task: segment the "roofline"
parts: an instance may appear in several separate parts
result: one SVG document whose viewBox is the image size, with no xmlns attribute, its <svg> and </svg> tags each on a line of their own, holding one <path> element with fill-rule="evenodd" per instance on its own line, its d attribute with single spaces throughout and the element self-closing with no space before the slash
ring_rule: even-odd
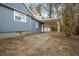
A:
<svg viewBox="0 0 79 59">
<path fill-rule="evenodd" d="M 26 14 L 26 15 L 31 17 L 35 20 L 41 23 L 42 23 L 42 22 L 38 20 L 35 18 L 34 18 L 33 14 L 29 11 L 32 15 L 33 16 Z M 1 5 L 5 7 L 10 9 L 14 10 L 16 10 L 12 8 L 5 5 L 1 3 L 0 4 Z M 29 10 L 27 6 L 23 3 L 22 4 Z M 17 9 L 16 11 L 18 11 Z M 21 12 L 20 10 L 19 12 Z M 22 13 L 23 13 L 23 12 L 22 11 Z"/>
<path fill-rule="evenodd" d="M 24 12 L 20 11 L 10 7 L 5 5 L 1 3 L 0 4 L 2 6 L 8 8 L 12 10 L 14 10 L 22 13 L 25 14 Z M 27 13 L 26 15 L 28 15 Z"/>
<path fill-rule="evenodd" d="M 24 4 L 26 3 L 23 3 L 26 8 L 28 9 L 32 16 L 34 16 L 30 9 Z"/>
<path fill-rule="evenodd" d="M 37 21 L 43 24 L 44 23 L 38 20 L 32 16 L 27 14 L 27 16 L 31 17 L 32 19 L 33 17 L 33 20 Z"/>
<path fill-rule="evenodd" d="M 41 21 L 40 21 L 35 18 L 34 17 L 33 13 L 31 11 L 27 6 L 27 5 L 24 4 L 26 3 L 23 3 L 25 6 L 29 11 L 32 15 L 31 17 L 35 19 L 33 20 L 35 20 L 42 23 Z M 30 16 L 30 15 L 29 14 L 29 16 Z"/>
<path fill-rule="evenodd" d="M 1 6 L 8 8 L 12 10 L 15 10 L 12 8 L 7 6 L 2 3 L 0 3 Z"/>
</svg>

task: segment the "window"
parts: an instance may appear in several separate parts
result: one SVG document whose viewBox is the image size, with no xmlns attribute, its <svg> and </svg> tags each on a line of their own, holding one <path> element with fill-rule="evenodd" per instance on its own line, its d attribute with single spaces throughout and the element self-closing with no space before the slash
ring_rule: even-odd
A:
<svg viewBox="0 0 79 59">
<path fill-rule="evenodd" d="M 36 24 L 36 28 L 39 28 L 39 24 L 37 22 Z"/>
<path fill-rule="evenodd" d="M 27 22 L 26 15 L 22 13 L 15 11 L 14 12 L 14 20 L 17 21 L 23 22 Z"/>
<path fill-rule="evenodd" d="M 17 20 L 21 20 L 21 17 L 17 16 L 15 16 L 16 21 Z"/>
</svg>

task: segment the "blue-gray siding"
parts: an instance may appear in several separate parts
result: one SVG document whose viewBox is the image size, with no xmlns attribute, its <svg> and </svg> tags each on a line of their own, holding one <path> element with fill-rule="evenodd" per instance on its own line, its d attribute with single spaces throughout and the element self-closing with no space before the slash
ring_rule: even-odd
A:
<svg viewBox="0 0 79 59">
<path fill-rule="evenodd" d="M 1 23 L 0 28 L 1 26 L 0 32 L 8 32 L 21 31 L 28 31 L 29 30 L 29 26 L 30 22 L 29 21 L 29 17 L 27 17 L 27 23 L 16 21 L 14 21 L 14 12 L 13 14 L 14 11 L 4 7 L 0 6 L 0 11 L 1 9 L 0 14 L 2 17 L 0 19 L 1 20 L 0 25 Z"/>
<path fill-rule="evenodd" d="M 31 20 L 31 32 L 41 32 L 41 23 L 38 22 L 34 20 Z M 39 27 L 37 29 L 36 27 L 36 23 L 38 23 Z"/>
<path fill-rule="evenodd" d="M 0 33 L 3 32 L 15 32 L 19 31 L 26 32 L 31 32 L 29 31 L 34 32 L 41 32 L 41 23 L 33 19 L 30 18 L 32 17 L 27 16 L 27 23 L 16 21 L 14 21 L 14 15 L 13 12 L 15 11 L 8 8 L 1 6 L 0 7 Z M 36 22 L 40 23 L 39 24 L 39 28 L 37 30 L 36 26 Z M 30 19 L 31 21 L 31 29 L 30 26 Z"/>
</svg>

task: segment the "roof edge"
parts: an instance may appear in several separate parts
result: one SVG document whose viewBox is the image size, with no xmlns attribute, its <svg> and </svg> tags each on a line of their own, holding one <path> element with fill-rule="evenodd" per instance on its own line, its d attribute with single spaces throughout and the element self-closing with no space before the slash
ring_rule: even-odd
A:
<svg viewBox="0 0 79 59">
<path fill-rule="evenodd" d="M 32 16 L 34 16 L 30 9 L 24 4 L 26 3 L 23 3 L 26 8 L 28 9 Z"/>
<path fill-rule="evenodd" d="M 35 20 L 39 22 L 44 23 L 36 19 L 31 11 L 27 6 L 27 5 L 24 4 L 26 3 L 23 3 L 25 6 L 29 11 L 32 15 L 33 16 L 29 15 L 27 16 L 30 16 Z"/>
</svg>

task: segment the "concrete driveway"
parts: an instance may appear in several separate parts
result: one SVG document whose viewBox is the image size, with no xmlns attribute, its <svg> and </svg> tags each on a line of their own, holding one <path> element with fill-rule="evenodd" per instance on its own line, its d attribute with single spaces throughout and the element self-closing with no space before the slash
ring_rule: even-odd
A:
<svg viewBox="0 0 79 59">
<path fill-rule="evenodd" d="M 2 39 L 0 41 L 0 55 L 1 55 L 5 56 L 3 55 L 9 56 L 7 55 L 12 56 L 61 56 L 59 55 L 63 56 L 75 55 L 73 56 L 78 55 L 79 55 L 79 40 L 71 38 L 67 38 L 67 37 L 61 34 L 55 33 L 38 33 L 36 34 L 29 34 L 22 37 L 16 38 Z"/>
</svg>

